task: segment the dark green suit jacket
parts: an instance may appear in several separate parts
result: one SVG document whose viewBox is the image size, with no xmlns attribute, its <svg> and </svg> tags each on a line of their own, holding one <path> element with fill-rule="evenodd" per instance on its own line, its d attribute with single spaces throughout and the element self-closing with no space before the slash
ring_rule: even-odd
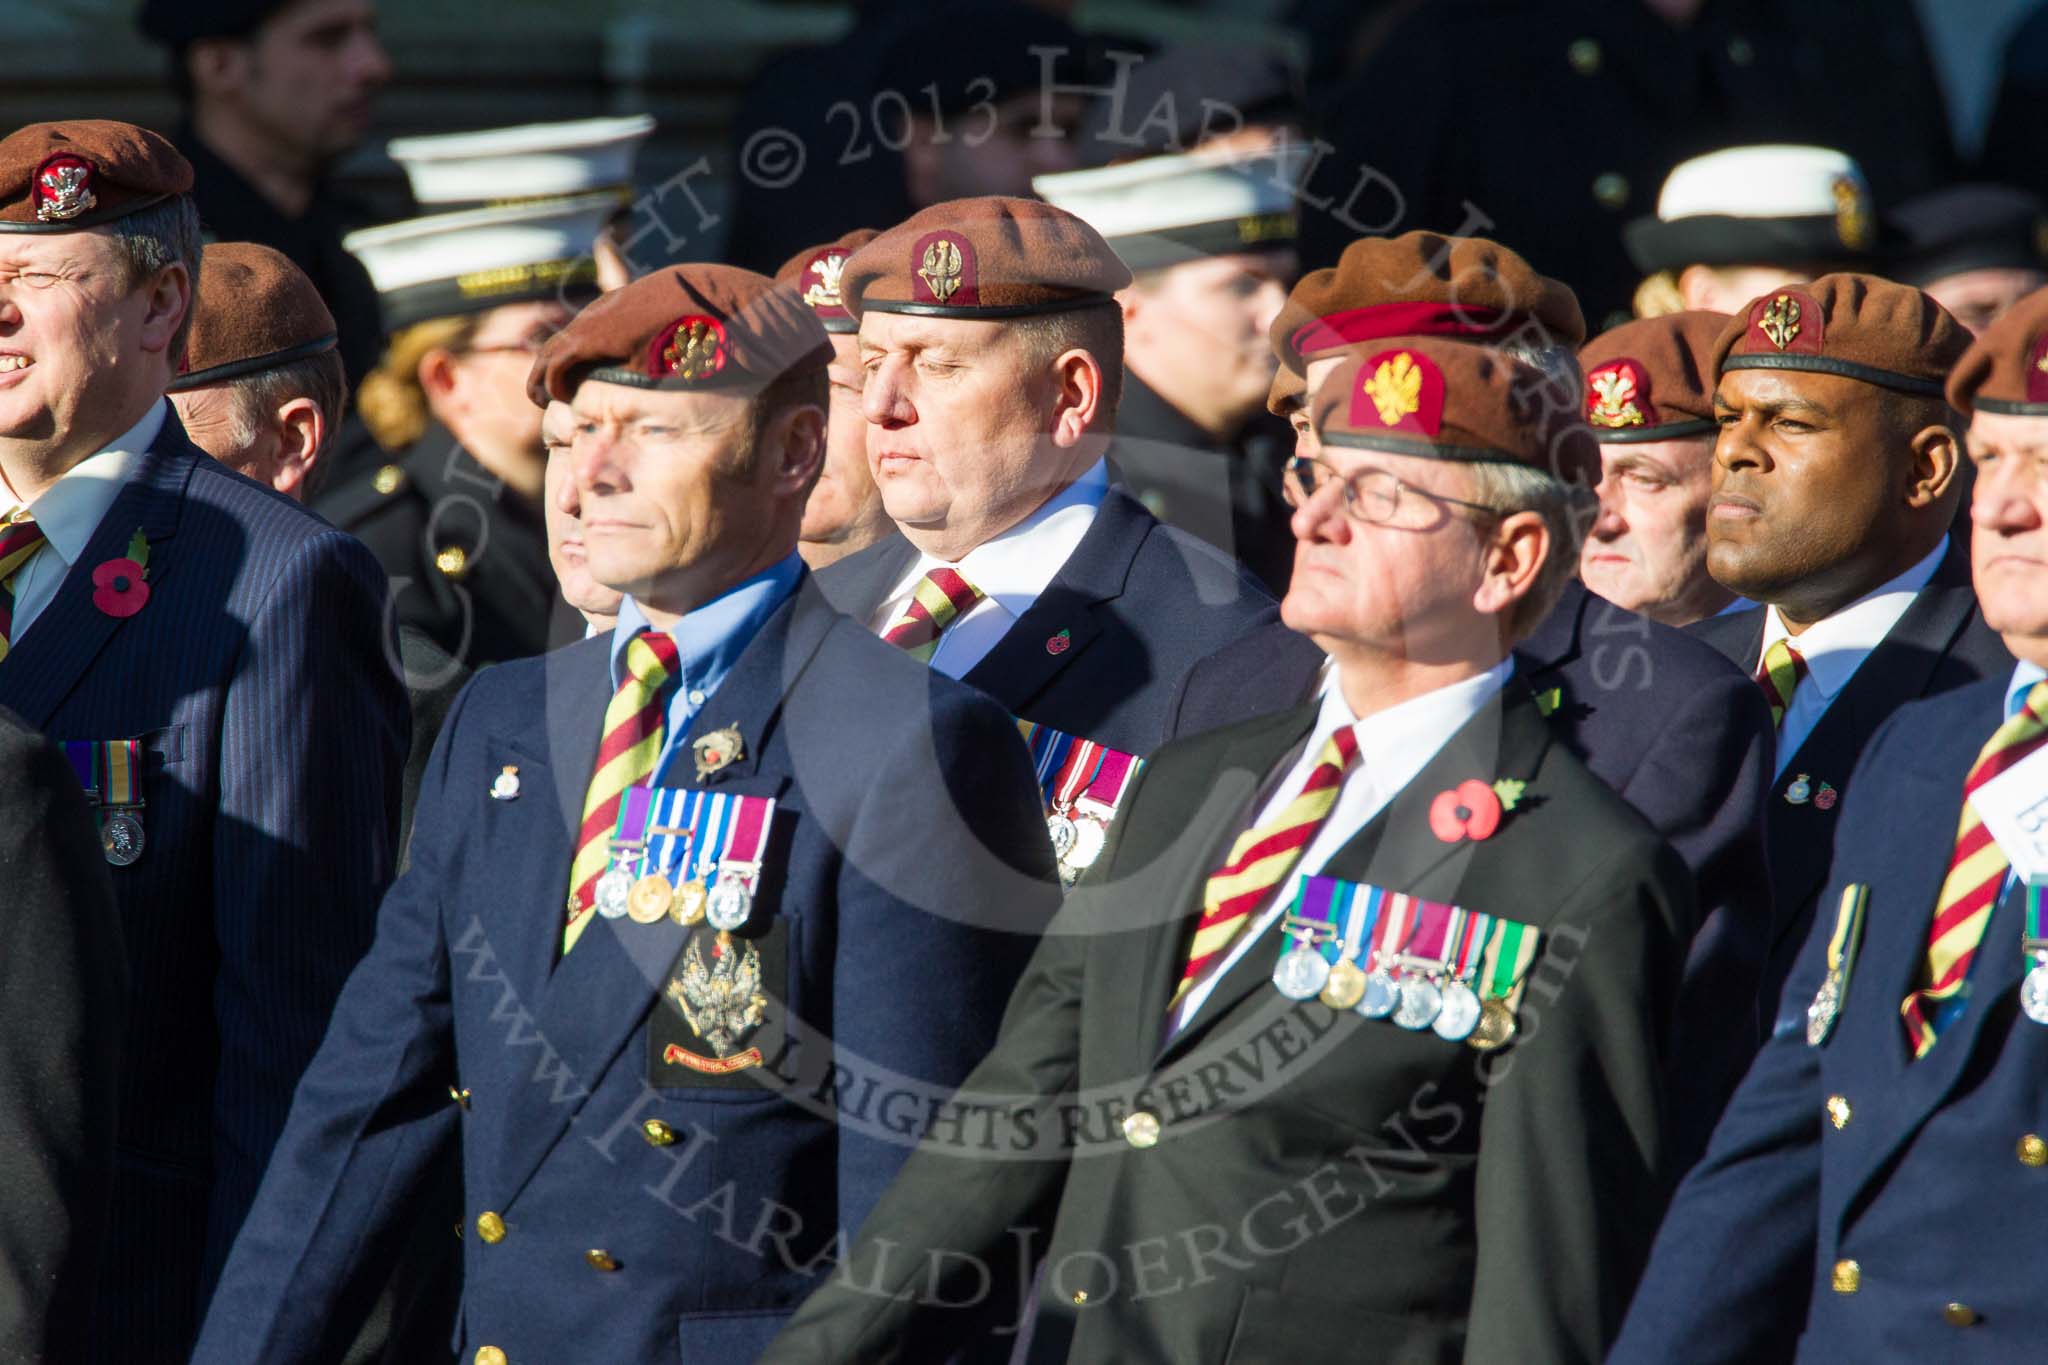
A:
<svg viewBox="0 0 2048 1365">
<path fill-rule="evenodd" d="M 1185 1029 L 1161 1041 L 1203 881 L 1314 726 L 1313 704 L 1168 745 L 1146 767 L 1091 881 L 1071 898 L 1015 993 L 998 1043 L 866 1223 L 844 1264 L 804 1306 L 764 1362 L 936 1360 L 973 1326 L 972 1304 L 1024 1254 L 1045 1253 L 1030 1360 L 1179 1365 L 1219 1362 L 1596 1362 L 1617 1329 L 1666 1197 L 1658 1056 L 1693 914 L 1688 872 L 1646 823 L 1554 740 L 1529 695 L 1513 682 L 1327 863 L 1324 873 L 1518 919 L 1544 930 L 1511 1045 L 1491 1052 L 1280 995 L 1268 982 L 1282 936 L 1270 932 L 1229 970 Z M 1488 841 L 1444 843 L 1428 827 L 1432 798 L 1465 779 L 1526 781 L 1527 793 Z M 1131 1143 L 1123 1120 L 1139 1108 L 1159 1119 L 1156 1146 Z"/>
</svg>

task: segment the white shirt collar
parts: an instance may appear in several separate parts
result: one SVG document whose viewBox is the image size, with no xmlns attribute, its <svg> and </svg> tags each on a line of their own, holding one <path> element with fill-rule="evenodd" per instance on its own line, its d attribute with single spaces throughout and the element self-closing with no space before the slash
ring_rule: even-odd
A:
<svg viewBox="0 0 2048 1365">
<path fill-rule="evenodd" d="M 1384 800 L 1405 787 L 1455 734 L 1501 691 L 1513 673 L 1512 655 L 1484 672 L 1415 697 L 1359 721 L 1344 698 L 1338 668 L 1332 664 L 1329 684 L 1322 697 L 1310 752 L 1318 755 L 1324 742 L 1339 729 L 1349 725 L 1357 739 L 1359 773 Z"/>
<path fill-rule="evenodd" d="M 1762 648 L 1766 650 L 1779 639 L 1787 639 L 1806 662 L 1809 678 L 1825 698 L 1833 699 L 1864 660 L 1886 637 L 1934 575 L 1950 546 L 1946 534 L 1931 553 L 1899 576 L 1813 625 L 1796 637 L 1791 635 L 1774 605 L 1766 608 Z"/>
<path fill-rule="evenodd" d="M 67 564 L 76 563 L 118 495 L 160 433 L 168 415 L 168 400 L 159 399 L 140 421 L 108 445 L 65 472 L 30 508 L 47 541 Z"/>
<path fill-rule="evenodd" d="M 920 578 L 935 567 L 951 567 L 1013 617 L 1022 617 L 1080 544 L 1109 488 L 1106 464 L 1099 458 L 1090 468 L 1019 523 L 973 549 L 955 563 L 921 553 L 889 597 L 891 602 L 908 594 Z"/>
<path fill-rule="evenodd" d="M 2008 718 L 2016 714 L 2025 695 L 2035 685 L 2048 679 L 2048 670 L 2038 664 L 2024 660 L 2018 662 L 2006 693 L 2003 715 Z"/>
</svg>

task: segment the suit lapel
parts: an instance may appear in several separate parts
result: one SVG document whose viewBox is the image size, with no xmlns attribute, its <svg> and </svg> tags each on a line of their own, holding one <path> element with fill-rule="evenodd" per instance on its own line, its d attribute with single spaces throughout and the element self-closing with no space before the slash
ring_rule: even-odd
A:
<svg viewBox="0 0 2048 1365">
<path fill-rule="evenodd" d="M 160 591 L 176 564 L 174 537 L 183 514 L 185 488 L 198 460 L 206 458 L 185 437 L 174 411 L 167 414 L 163 428 L 128 483 L 121 489 L 76 562 L 71 565 L 52 599 L 0 666 L 0 701 L 36 727 L 43 729 L 124 621 L 100 611 L 93 603 L 92 573 L 100 564 L 125 555 L 138 528 L 150 544 L 145 580 L 153 593 Z"/>
<path fill-rule="evenodd" d="M 893 533 L 876 544 L 833 565 L 816 575 L 817 588 L 832 607 L 866 628 L 894 586 L 918 559 L 918 550 L 899 534 Z"/>
</svg>

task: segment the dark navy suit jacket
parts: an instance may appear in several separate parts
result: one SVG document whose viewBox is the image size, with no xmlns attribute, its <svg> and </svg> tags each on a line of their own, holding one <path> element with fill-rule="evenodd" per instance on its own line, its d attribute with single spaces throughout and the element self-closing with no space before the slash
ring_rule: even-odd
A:
<svg viewBox="0 0 2048 1365">
<path fill-rule="evenodd" d="M 316 1049 L 346 975 L 369 944 L 377 899 L 389 878 L 409 716 L 383 623 L 384 575 L 362 546 L 288 500 L 226 469 L 192 445 L 174 412 L 49 603 L 0 666 L 0 702 L 57 740 L 142 739 L 145 849 L 134 865 L 111 869 L 131 969 L 113 1212 L 94 1324 L 98 1359 L 183 1361 L 211 1282 L 253 1196 L 302 1070 Z M 94 607 L 93 569 L 126 553 L 138 528 L 148 538 L 147 603 L 121 620 Z"/>
<path fill-rule="evenodd" d="M 1002 703 L 1013 715 L 1129 753 L 1147 755 L 1170 735 L 1167 723 L 1174 692 L 1193 663 L 1277 615 L 1273 601 L 1248 570 L 1208 544 L 1162 524 L 1124 491 L 1111 488 L 1086 534 L 1037 600 L 963 680 Z M 916 548 L 897 534 L 820 573 L 819 584 L 837 608 L 861 622 L 869 621 L 917 558 Z M 1065 645 L 1048 644 L 1065 631 Z"/>
<path fill-rule="evenodd" d="M 607 636 L 482 671 L 458 698 L 431 759 L 415 820 L 410 865 L 384 900 L 374 949 L 350 981 L 212 1306 L 195 1361 L 276 1364 L 333 1358 L 352 1333 L 432 1157 L 459 1140 L 468 1202 L 459 1359 L 493 1344 L 518 1362 L 751 1360 L 814 1282 L 803 1272 L 865 1216 L 941 1102 L 992 1044 L 1008 994 L 1060 899 L 1030 762 L 1011 720 L 983 696 L 922 666 L 831 610 L 807 581 L 764 625 L 692 721 L 689 740 L 737 726 L 744 756 L 700 781 L 685 742 L 660 776 L 660 784 L 776 797 L 775 830 L 747 938 L 761 946 L 766 1015 L 763 1064 L 724 1078 L 666 1063 L 661 1030 L 682 1026 L 664 991 L 694 929 L 595 918 L 568 956 L 558 954 L 571 846 L 611 690 Z M 487 1244 L 476 1221 L 487 1210 L 503 1218 L 503 1240 Z M 516 798 L 489 795 L 506 766 L 516 768 Z M 675 1137 L 669 1146 L 647 1140 L 649 1122 Z M 595 1248 L 616 1262 L 611 1271 L 586 1263 Z M 469 1091 L 465 1109 L 449 1103 L 450 1085 Z"/>
<path fill-rule="evenodd" d="M 1765 868 L 1762 807 L 1772 759 L 1769 715 L 1760 693 L 1739 671 L 1686 635 L 1615 606 L 1574 582 L 1556 607 L 1514 653 L 1518 675 L 1551 709 L 1551 723 L 1588 769 L 1642 813 L 1695 873 L 1699 914 L 1678 999 L 1670 1086 L 1673 1166 L 1680 1171 L 1700 1153 L 1718 1113 L 1749 1063 L 1762 1034 L 1754 1002 L 1772 910 Z M 1194 733 L 1295 706 L 1313 694 L 1325 655 L 1310 639 L 1275 623 L 1197 664 L 1175 702 L 1170 724 L 1175 735 Z"/>
<path fill-rule="evenodd" d="M 1990 677 L 2008 677 L 2014 662 L 1999 636 L 1981 621 L 1971 580 L 1967 540 L 1957 534 L 1937 572 L 1886 637 L 1854 673 L 1770 787 L 1767 803 L 1769 866 L 1776 910 L 1760 993 L 1763 1018 L 1773 1018 L 1793 959 L 1804 941 L 1828 874 L 1839 805 L 1809 800 L 1796 806 L 1785 799 L 1787 789 L 1804 773 L 1814 793 L 1824 780 L 1842 794 L 1861 750 L 1876 730 L 1900 705 Z M 1741 669 L 1753 673 L 1761 658 L 1765 609 L 1761 606 L 1696 623 L 1689 631 L 1721 651 Z"/>
<path fill-rule="evenodd" d="M 1923 965 L 1932 914 L 1951 854 L 1967 771 L 2002 719 L 2007 676 L 1900 707 L 1869 741 L 1841 806 L 1823 907 L 1795 960 L 1775 1030 L 1730 1104 L 1707 1155 L 1678 1190 L 1611 1362 L 1676 1365 L 1687 1362 L 2014 1361 L 2042 1359 L 2042 1283 L 2037 1252 L 2048 1171 L 2018 1159 L 2021 1139 L 2048 1132 L 2048 1030 L 2018 1013 L 2024 890 L 2010 889 L 1992 914 L 1971 973 L 1969 1001 L 1923 1060 L 1910 1061 L 1899 1006 Z M 1864 936 L 1837 1024 L 1820 1048 L 1807 1045 L 1805 1012 L 1822 980 L 1841 895 L 1852 882 L 1869 887 Z M 1856 1292 L 1836 1291 L 1835 1266 L 1856 1262 Z M 1975 1321 L 1954 1326 L 1944 1313 L 1959 1303 Z"/>
</svg>

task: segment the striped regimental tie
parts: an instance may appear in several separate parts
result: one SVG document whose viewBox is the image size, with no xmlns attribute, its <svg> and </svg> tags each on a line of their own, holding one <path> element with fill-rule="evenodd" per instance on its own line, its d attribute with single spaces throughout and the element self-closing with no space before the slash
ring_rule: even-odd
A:
<svg viewBox="0 0 2048 1365">
<path fill-rule="evenodd" d="M 1234 843 L 1224 864 L 1208 878 L 1203 891 L 1203 909 L 1190 946 L 1188 959 L 1170 1007 L 1175 1006 L 1213 963 L 1223 955 L 1250 922 L 1252 913 L 1289 874 L 1335 804 L 1340 788 L 1358 753 L 1356 734 L 1348 725 L 1332 734 L 1299 792 L 1272 821 L 1242 833 Z"/>
<path fill-rule="evenodd" d="M 596 884 L 608 866 L 611 840 L 626 789 L 650 782 L 664 743 L 667 700 L 680 670 L 678 649 L 673 639 L 664 632 L 643 629 L 628 643 L 625 655 L 628 673 L 605 711 L 602 739 L 584 804 L 576 854 L 570 872 L 563 954 L 570 951 L 593 915 Z"/>
<path fill-rule="evenodd" d="M 955 620 L 983 599 L 984 594 L 953 569 L 936 567 L 920 579 L 907 606 L 882 634 L 883 640 L 904 650 L 921 662 L 929 662 L 945 629 Z"/>
<path fill-rule="evenodd" d="M 1978 789 L 2048 743 L 2048 681 L 2030 688 L 2019 711 L 2006 720 L 1986 743 L 1965 780 L 1962 812 L 1949 868 L 1939 892 L 1930 930 L 1923 979 L 1927 984 L 1907 995 L 1900 1009 L 1914 1058 L 1924 1057 L 1936 1042 L 1935 1007 L 1961 991 L 2011 865 L 1974 809 L 1971 798 Z"/>
<path fill-rule="evenodd" d="M 13 630 L 14 580 L 17 574 L 40 549 L 45 542 L 43 530 L 31 517 L 26 509 L 17 509 L 0 521 L 0 661 L 8 655 Z"/>
<path fill-rule="evenodd" d="M 1808 668 L 1804 657 L 1784 639 L 1778 639 L 1765 650 L 1755 678 L 1768 700 L 1773 727 L 1780 728 L 1798 685 L 1808 676 Z"/>
</svg>

